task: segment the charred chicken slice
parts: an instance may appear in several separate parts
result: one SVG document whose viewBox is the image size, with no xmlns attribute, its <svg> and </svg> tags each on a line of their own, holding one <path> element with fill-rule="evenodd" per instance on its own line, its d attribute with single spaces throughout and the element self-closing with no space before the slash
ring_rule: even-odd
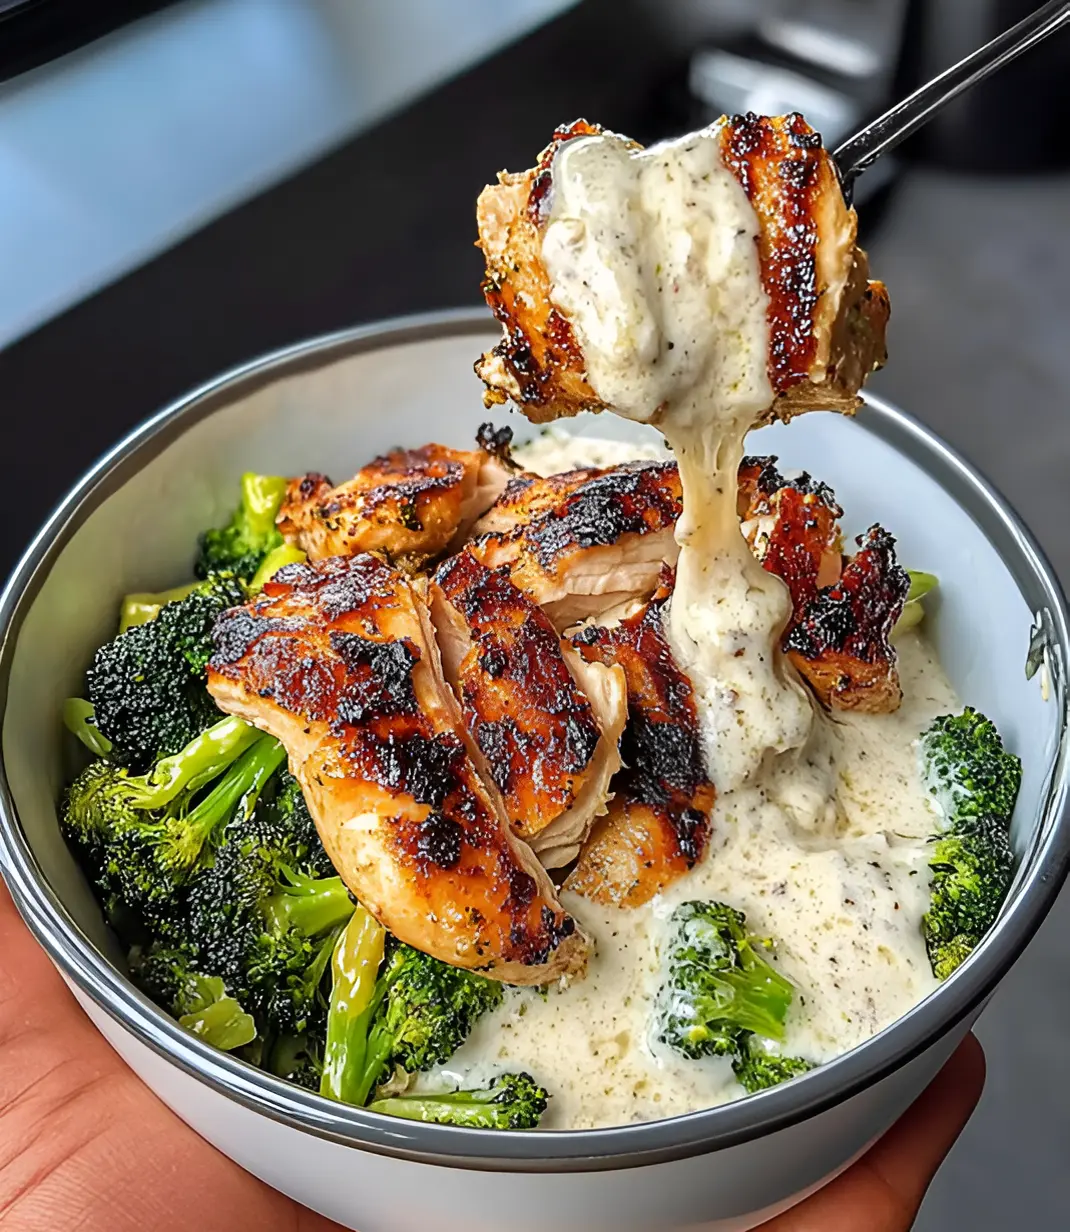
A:
<svg viewBox="0 0 1070 1232">
<path fill-rule="evenodd" d="M 859 405 L 858 391 L 865 377 L 886 359 L 884 338 L 889 309 L 884 284 L 869 280 L 866 254 L 856 246 L 857 219 L 844 202 L 833 165 L 819 138 L 801 116 L 761 117 L 750 114 L 722 119 L 715 127 L 723 163 L 741 184 L 758 219 L 760 276 L 768 301 L 768 374 L 776 399 L 768 418 L 784 418 L 815 407 L 851 412 Z M 600 136 L 601 128 L 581 120 L 557 130 L 533 169 L 519 173 L 500 172 L 498 184 L 485 188 L 476 207 L 479 238 L 486 262 L 484 297 L 502 326 L 504 338 L 475 364 L 485 385 L 487 406 L 511 399 L 536 423 L 606 406 L 588 380 L 582 346 L 568 318 L 554 305 L 552 284 L 542 258 L 542 240 L 552 205 L 555 155 L 567 141 Z"/>
<path fill-rule="evenodd" d="M 619 767 L 618 741 L 627 715 L 625 680 L 620 667 L 585 662 L 563 643 L 544 612 L 502 574 L 491 571 L 466 551 L 439 565 L 431 585 L 431 612 L 439 637 L 446 677 L 459 695 L 466 724 L 503 799 L 515 833 L 525 839 L 548 868 L 567 864 L 575 857 L 596 816 L 604 813 L 610 779 Z"/>
<path fill-rule="evenodd" d="M 666 567 L 656 594 L 643 609 L 612 627 L 588 626 L 572 636 L 573 645 L 588 661 L 620 664 L 627 679 L 629 720 L 620 745 L 624 766 L 612 783 L 613 795 L 608 814 L 597 823 L 564 887 L 605 905 L 632 908 L 647 902 L 694 866 L 706 850 L 715 791 L 705 772 L 698 731 L 698 721 L 690 682 L 675 663 L 663 630 L 663 612 L 674 582 L 672 570 Z"/>
<path fill-rule="evenodd" d="M 858 539 L 860 551 L 846 562 L 837 583 L 817 591 L 793 620 L 783 639 L 784 650 L 824 705 L 837 709 L 882 713 L 898 709 L 902 695 L 890 634 L 904 606 L 910 583 L 908 573 L 897 563 L 893 537 L 876 525 Z"/>
<path fill-rule="evenodd" d="M 532 479 L 523 488 L 517 480 L 476 528 L 512 525 L 512 529 L 483 536 L 471 549 L 489 569 L 507 568 L 511 581 L 544 609 L 558 629 L 604 613 L 627 600 L 646 597 L 654 591 L 663 562 L 675 562 L 679 551 L 673 532 L 682 507 L 680 481 L 675 462 L 638 461 L 609 468 L 568 473 L 547 479 Z"/>
<path fill-rule="evenodd" d="M 216 652 L 209 669 L 209 689 L 223 711 L 239 715 L 282 741 L 330 857 L 353 894 L 398 938 L 446 962 L 517 984 L 539 984 L 583 968 L 587 941 L 557 901 L 551 881 L 525 844 L 513 835 L 496 792 L 481 782 L 469 750 L 457 701 L 444 679 L 426 604 L 413 584 L 375 556 L 363 554 L 286 567 L 248 605 L 225 612 L 215 627 Z"/>
<path fill-rule="evenodd" d="M 283 535 L 305 551 L 311 560 L 375 551 L 413 568 L 443 554 L 452 545 L 461 543 L 475 522 L 501 495 L 513 470 L 508 457 L 508 438 L 488 424 L 481 427 L 477 450 L 457 450 L 433 443 L 413 450 L 395 450 L 372 461 L 347 482 L 335 487 L 324 475 L 309 474 L 291 482 L 277 522 Z"/>
</svg>

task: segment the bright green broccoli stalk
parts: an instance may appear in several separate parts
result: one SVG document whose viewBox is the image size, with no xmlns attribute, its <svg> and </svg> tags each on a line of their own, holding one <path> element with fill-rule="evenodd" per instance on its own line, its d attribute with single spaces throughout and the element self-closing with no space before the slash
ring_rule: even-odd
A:
<svg viewBox="0 0 1070 1232">
<path fill-rule="evenodd" d="M 220 1050 L 229 1051 L 246 1046 L 257 1037 L 256 1022 L 227 991 L 222 979 L 203 975 L 192 968 L 189 957 L 183 952 L 157 949 L 143 956 L 132 955 L 131 968 L 135 980 L 152 999 L 166 1008 L 185 1028 Z"/>
<path fill-rule="evenodd" d="M 242 477 L 240 504 L 225 527 L 206 531 L 201 537 L 195 569 L 196 576 L 205 578 L 218 571 L 229 571 L 246 580 L 253 578 L 265 556 L 282 543 L 282 537 L 274 523 L 286 492 L 287 480 L 281 477 L 245 473 Z"/>
<path fill-rule="evenodd" d="M 535 1129 L 547 1106 L 547 1092 L 525 1073 L 502 1074 L 484 1089 L 462 1090 L 445 1093 L 417 1093 L 400 1095 L 378 1100 L 369 1105 L 370 1110 L 403 1119 L 472 1128 L 507 1130 Z"/>
<path fill-rule="evenodd" d="M 813 1067 L 811 1063 L 798 1057 L 782 1054 L 770 1048 L 767 1042 L 754 1035 L 746 1034 L 741 1037 L 738 1043 L 738 1051 L 731 1065 L 737 1079 L 746 1091 L 751 1094 L 773 1087 L 809 1071 Z"/>
<path fill-rule="evenodd" d="M 917 571 L 909 571 L 910 587 L 901 614 L 893 629 L 893 634 L 899 634 L 917 626 L 924 619 L 925 613 L 923 598 L 938 587 L 938 578 L 933 574 Z"/>
<path fill-rule="evenodd" d="M 233 817 L 249 815 L 263 786 L 286 756 L 278 743 L 237 719 L 227 718 L 196 739 L 180 753 L 159 763 L 148 776 L 131 776 L 109 761 L 95 761 L 67 788 L 61 810 L 63 828 L 107 902 L 117 902 L 136 913 L 151 930 L 170 933 L 180 889 L 209 858 L 217 838 Z"/>
<path fill-rule="evenodd" d="M 294 545 L 284 542 L 272 550 L 265 556 L 249 584 L 250 591 L 256 593 L 282 569 L 291 564 L 304 562 L 307 558 L 306 553 Z"/>
<path fill-rule="evenodd" d="M 219 719 L 219 711 L 205 686 L 207 663 L 213 652 L 212 628 L 219 613 L 244 601 L 246 591 L 239 579 L 231 574 L 217 574 L 183 598 L 164 605 L 152 621 L 129 628 L 99 648 L 87 673 L 88 691 L 97 729 L 112 745 L 110 757 L 131 770 L 145 772 L 160 758 L 177 753 L 199 733 Z"/>
<path fill-rule="evenodd" d="M 181 600 L 198 590 L 202 583 L 192 583 L 162 592 L 148 593 L 134 593 L 124 596 L 120 610 L 119 632 L 123 633 L 130 628 L 149 623 L 157 617 L 161 609 L 167 604 Z"/>
<path fill-rule="evenodd" d="M 503 996 L 501 985 L 482 976 L 449 965 L 403 944 L 394 945 L 384 959 L 385 936 L 367 913 L 353 920 L 337 946 L 334 959 L 331 1007 L 328 1017 L 323 1093 L 346 1102 L 363 1104 L 381 1080 L 399 1070 L 409 1075 L 439 1065 L 453 1055 L 470 1034 L 478 1018 L 500 1004 Z M 373 981 L 370 963 L 378 954 Z"/>
<path fill-rule="evenodd" d="M 959 715 L 946 715 L 935 720 L 919 740 L 922 778 L 941 820 L 934 838 L 930 863 L 933 879 L 930 905 L 922 926 L 934 975 L 945 980 L 973 950 L 997 917 L 1013 877 L 1014 859 L 1009 837 L 1010 822 L 1021 781 L 1021 760 L 1006 750 L 993 723 L 969 706 Z"/>
<path fill-rule="evenodd" d="M 670 920 L 670 935 L 667 948 L 667 975 L 657 998 L 656 1024 L 658 1038 L 668 1046 L 690 1058 L 736 1053 L 741 1032 L 752 1032 L 778 1042 L 783 1040 L 785 1019 L 794 994 L 794 986 L 758 953 L 769 944 L 748 934 L 744 915 L 725 904 L 694 901 L 677 906 Z"/>
</svg>

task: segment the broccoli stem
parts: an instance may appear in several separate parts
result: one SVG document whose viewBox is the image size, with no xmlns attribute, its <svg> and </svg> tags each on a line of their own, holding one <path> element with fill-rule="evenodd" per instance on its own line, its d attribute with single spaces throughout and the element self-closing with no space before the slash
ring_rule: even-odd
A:
<svg viewBox="0 0 1070 1232">
<path fill-rule="evenodd" d="M 306 553 L 294 545 L 287 543 L 283 543 L 270 551 L 263 560 L 250 581 L 249 588 L 252 592 L 258 592 L 279 570 L 291 564 L 304 562 L 307 558 Z"/>
<path fill-rule="evenodd" d="M 535 1128 L 547 1105 L 547 1093 L 527 1074 L 503 1074 L 485 1088 L 438 1093 L 399 1095 L 375 1101 L 369 1105 L 369 1110 L 403 1119 L 465 1127 L 501 1130 Z"/>
<path fill-rule="evenodd" d="M 127 779 L 126 792 L 128 803 L 134 808 L 157 809 L 170 805 L 183 791 L 195 791 L 212 780 L 262 737 L 262 733 L 242 719 L 230 715 L 197 736 L 178 753 L 160 760 L 145 777 Z"/>
<path fill-rule="evenodd" d="M 196 582 L 155 593 L 134 593 L 126 595 L 122 602 L 120 613 L 119 634 L 124 633 L 130 628 L 148 623 L 155 619 L 161 608 L 168 603 L 182 599 L 193 593 L 202 584 Z"/>
<path fill-rule="evenodd" d="M 99 757 L 106 757 L 112 750 L 112 742 L 103 735 L 96 726 L 94 706 L 83 698 L 69 698 L 63 703 L 62 716 L 64 724 L 90 752 Z"/>
<path fill-rule="evenodd" d="M 269 534 L 275 529 L 275 519 L 286 492 L 287 478 L 247 472 L 241 477 L 241 504 L 249 529 L 260 536 Z"/>
<path fill-rule="evenodd" d="M 333 930 L 347 923 L 354 911 L 354 904 L 344 883 L 339 877 L 315 878 L 299 874 L 288 868 L 284 868 L 285 885 L 283 889 L 269 897 L 264 906 L 264 915 L 271 928 L 280 935 L 293 928 L 309 938 Z"/>
<path fill-rule="evenodd" d="M 181 1016 L 177 1019 L 180 1025 L 222 1051 L 229 1051 L 252 1043 L 258 1033 L 253 1017 L 245 1012 L 234 998 L 224 996 L 195 1011 Z"/>
<path fill-rule="evenodd" d="M 899 634 L 917 626 L 924 618 L 925 612 L 922 599 L 938 586 L 938 579 L 935 575 L 918 571 L 909 571 L 910 587 L 901 613 L 893 629 L 893 634 Z"/>
<path fill-rule="evenodd" d="M 320 1094 L 341 1102 L 364 1104 L 358 1094 L 363 1084 L 368 1024 L 381 998 L 377 996 L 377 974 L 384 955 L 386 930 L 362 907 L 357 906 L 349 922 L 336 943 L 332 958 L 332 983 Z"/>
</svg>

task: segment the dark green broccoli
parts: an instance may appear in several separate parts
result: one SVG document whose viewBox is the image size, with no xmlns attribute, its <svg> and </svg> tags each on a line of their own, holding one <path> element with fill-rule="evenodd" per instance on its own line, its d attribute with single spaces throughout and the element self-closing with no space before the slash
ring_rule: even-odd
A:
<svg viewBox="0 0 1070 1232">
<path fill-rule="evenodd" d="M 149 593 L 141 592 L 124 595 L 120 610 L 119 633 L 124 632 L 130 628 L 148 623 L 156 618 L 164 605 L 183 599 L 196 591 L 203 583 L 195 582 L 160 592 Z"/>
<path fill-rule="evenodd" d="M 270 800 L 263 800 L 252 816 L 228 825 L 216 847 L 211 865 L 200 870 L 187 887 L 181 919 L 173 927 L 200 967 L 220 976 L 270 1031 L 296 1035 L 323 1024 L 327 995 L 321 992 L 336 938 L 355 908 L 343 881 L 335 876 L 305 808 L 299 787 L 287 772 L 281 770 L 282 786 Z"/>
<path fill-rule="evenodd" d="M 1014 858 L 1006 822 L 990 815 L 967 815 L 959 818 L 949 829 L 935 836 L 930 863 L 933 875 L 930 905 L 923 919 L 923 930 L 933 972 L 940 979 L 946 979 L 970 954 L 993 923 L 1004 901 L 1013 876 Z"/>
<path fill-rule="evenodd" d="M 282 544 L 282 537 L 274 522 L 286 493 L 287 482 L 286 478 L 247 473 L 242 476 L 240 504 L 225 527 L 206 531 L 201 537 L 195 571 L 196 577 L 205 578 L 218 571 L 230 571 L 247 581 L 252 579 L 267 554 Z"/>
<path fill-rule="evenodd" d="M 233 574 L 216 574 L 184 598 L 165 604 L 152 621 L 129 628 L 99 648 L 87 673 L 88 691 L 97 729 L 112 744 L 111 759 L 134 771 L 145 772 L 160 758 L 176 753 L 219 718 L 219 710 L 205 687 L 206 667 L 213 650 L 212 628 L 219 613 L 244 601 L 246 588 Z"/>
<path fill-rule="evenodd" d="M 667 951 L 667 976 L 659 992 L 656 1015 L 657 1034 L 663 1043 L 690 1058 L 736 1054 L 741 1032 L 749 1031 L 778 1042 L 783 1040 L 785 1020 L 795 987 L 757 952 L 768 944 L 748 934 L 744 915 L 725 904 L 691 901 L 677 907 L 670 920 L 670 935 Z"/>
<path fill-rule="evenodd" d="M 331 1007 L 328 1016 L 323 1093 L 346 1102 L 363 1104 L 382 1078 L 399 1070 L 411 1074 L 445 1062 L 466 1040 L 480 1016 L 502 1003 L 502 986 L 481 976 L 449 965 L 399 942 L 386 951 L 384 930 L 360 909 L 339 941 L 334 960 Z"/>
<path fill-rule="evenodd" d="M 738 1081 L 748 1093 L 754 1093 L 774 1086 L 807 1072 L 813 1067 L 811 1063 L 801 1058 L 780 1054 L 770 1050 L 760 1038 L 751 1034 L 745 1034 L 739 1039 L 737 1054 L 732 1061 L 732 1067 Z"/>
<path fill-rule="evenodd" d="M 183 952 L 154 948 L 144 955 L 131 954 L 131 972 L 139 986 L 154 1000 L 168 1010 L 185 1028 L 220 1050 L 229 1051 L 246 1046 L 257 1037 L 256 1022 L 227 991 L 222 979 L 205 975 L 193 969 L 188 956 Z"/>
<path fill-rule="evenodd" d="M 535 1129 L 547 1106 L 548 1093 L 525 1073 L 499 1075 L 484 1089 L 461 1090 L 445 1093 L 419 1093 L 398 1095 L 375 1101 L 369 1105 L 369 1110 L 404 1119 L 474 1128 L 506 1130 Z"/>
<path fill-rule="evenodd" d="M 261 1067 L 281 1078 L 312 1091 L 319 1092 L 322 1070 L 321 1041 L 316 1040 L 308 1034 L 278 1036 L 260 1059 Z"/>
<path fill-rule="evenodd" d="M 1014 858 L 1009 839 L 1010 822 L 1021 781 L 1021 760 L 1006 750 L 993 723 L 969 706 L 961 714 L 938 717 L 923 734 L 919 743 L 923 780 L 942 819 L 934 837 L 930 864 L 933 879 L 930 905 L 922 925 L 933 973 L 945 980 L 973 950 L 997 917 L 1013 877 Z"/>
<path fill-rule="evenodd" d="M 286 755 L 278 743 L 237 718 L 227 718 L 196 738 L 177 755 L 160 761 L 147 776 L 133 776 L 107 760 L 91 763 L 68 788 L 61 809 L 62 825 L 89 873 L 108 900 L 114 898 L 139 915 L 150 928 L 169 931 L 180 889 L 203 862 L 232 816 L 251 812 L 260 791 Z"/>
</svg>

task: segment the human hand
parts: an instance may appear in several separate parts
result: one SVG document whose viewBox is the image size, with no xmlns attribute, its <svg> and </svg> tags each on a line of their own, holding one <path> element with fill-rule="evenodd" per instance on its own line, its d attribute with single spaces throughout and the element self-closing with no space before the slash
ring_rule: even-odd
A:
<svg viewBox="0 0 1070 1232">
<path fill-rule="evenodd" d="M 263 1185 L 201 1139 L 152 1094 L 99 1035 L 22 924 L 5 889 L 0 884 L 0 1232 L 233 1232 L 237 1228 L 255 1228 L 259 1232 L 341 1232 L 336 1226 Z M 970 1036 L 929 1089 L 884 1139 L 840 1178 L 790 1212 L 765 1225 L 761 1232 L 908 1232 L 929 1182 L 972 1112 L 983 1086 L 984 1062 L 979 1045 Z"/>
<path fill-rule="evenodd" d="M 984 1086 L 985 1060 L 980 1044 L 972 1034 L 964 1040 L 940 1074 L 892 1129 L 863 1157 L 835 1181 L 787 1213 L 763 1225 L 755 1232 L 910 1232 L 926 1192 L 934 1176 L 975 1109 Z"/>
</svg>

